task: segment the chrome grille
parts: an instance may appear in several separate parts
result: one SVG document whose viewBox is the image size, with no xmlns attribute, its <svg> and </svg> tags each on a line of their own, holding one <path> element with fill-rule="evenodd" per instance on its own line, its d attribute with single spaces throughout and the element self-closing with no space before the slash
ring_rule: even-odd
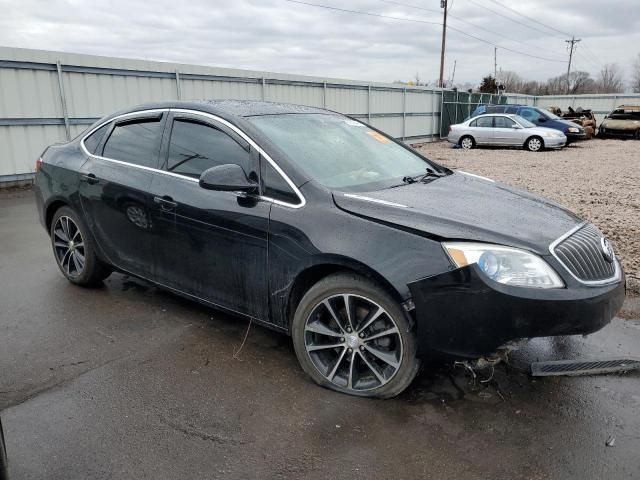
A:
<svg viewBox="0 0 640 480">
<path fill-rule="evenodd" d="M 569 235 L 551 248 L 552 252 L 561 263 L 578 279 L 585 282 L 600 282 L 613 279 L 616 275 L 616 262 L 615 257 L 611 263 L 605 259 L 603 248 L 603 235 L 593 224 L 586 224 Z"/>
</svg>

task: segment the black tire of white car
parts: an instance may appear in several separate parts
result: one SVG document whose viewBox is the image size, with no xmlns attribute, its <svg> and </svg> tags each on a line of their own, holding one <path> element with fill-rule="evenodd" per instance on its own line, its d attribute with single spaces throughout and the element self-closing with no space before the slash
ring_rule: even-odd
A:
<svg viewBox="0 0 640 480">
<path fill-rule="evenodd" d="M 461 137 L 459 141 L 459 145 L 464 149 L 471 149 L 475 147 L 476 143 L 474 138 L 468 135 L 464 135 L 466 136 Z"/>
<path fill-rule="evenodd" d="M 295 352 L 302 368 L 317 384 L 336 391 L 362 397 L 390 398 L 399 394 L 410 385 L 420 368 L 420 360 L 416 357 L 417 349 L 417 338 L 411 321 L 398 303 L 384 290 L 368 279 L 356 274 L 344 272 L 331 275 L 322 279 L 307 291 L 297 306 L 291 326 L 291 331 Z M 370 377 L 374 372 L 367 372 L 367 366 L 371 370 L 369 353 L 366 336 L 363 332 L 371 327 L 365 327 L 360 330 L 354 325 L 353 334 L 332 330 L 327 337 L 327 342 L 339 343 L 339 347 L 331 350 L 327 355 L 335 355 L 336 363 L 326 362 L 330 368 L 322 373 L 313 358 L 307 335 L 315 336 L 314 324 L 312 315 L 326 300 L 338 298 L 346 295 L 368 300 L 384 311 L 387 323 L 397 326 L 397 339 L 393 341 L 401 346 L 399 365 L 391 376 L 379 381 L 380 386 L 358 390 L 357 382 L 351 382 L 351 372 L 359 366 L 362 372 Z M 341 361 L 340 372 L 346 371 L 349 379 L 345 387 L 336 383 L 336 371 Z M 334 314 L 344 318 L 345 313 L 332 311 L 331 314 L 335 320 Z M 328 370 L 333 370 L 335 376 L 331 380 Z M 359 325 L 366 323 L 366 316 L 361 319 Z M 350 341 L 360 342 L 349 347 Z M 353 321 L 357 321 L 355 310 Z M 375 323 L 370 326 L 375 327 Z"/>
<path fill-rule="evenodd" d="M 533 136 L 529 138 L 528 138 L 526 142 L 525 143 L 525 147 L 528 151 L 535 152 L 542 151 L 544 148 L 544 142 L 542 138 L 537 136 Z"/>
</svg>

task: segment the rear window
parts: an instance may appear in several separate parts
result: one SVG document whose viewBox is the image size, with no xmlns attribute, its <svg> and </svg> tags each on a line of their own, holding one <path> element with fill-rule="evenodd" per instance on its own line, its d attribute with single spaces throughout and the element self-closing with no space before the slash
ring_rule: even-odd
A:
<svg viewBox="0 0 640 480">
<path fill-rule="evenodd" d="M 95 153 L 97 148 L 101 141 L 105 133 L 109 129 L 110 124 L 106 124 L 95 131 L 84 140 L 84 144 L 86 149 L 91 153 Z"/>
<path fill-rule="evenodd" d="M 156 168 L 157 164 L 161 135 L 162 131 L 160 118 L 155 119 L 142 119 L 116 125 L 109 137 L 103 149 L 103 156 L 112 159 L 118 160 L 137 165 Z"/>
</svg>

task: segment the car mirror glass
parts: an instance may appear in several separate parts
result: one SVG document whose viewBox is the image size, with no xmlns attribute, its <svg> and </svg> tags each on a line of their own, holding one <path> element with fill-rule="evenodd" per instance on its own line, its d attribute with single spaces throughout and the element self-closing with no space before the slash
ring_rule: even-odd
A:
<svg viewBox="0 0 640 480">
<path fill-rule="evenodd" d="M 257 190 L 258 184 L 247 177 L 242 167 L 236 164 L 224 164 L 207 169 L 200 175 L 199 183 L 202 188 L 210 190 L 225 191 L 237 191 L 252 192 Z"/>
</svg>

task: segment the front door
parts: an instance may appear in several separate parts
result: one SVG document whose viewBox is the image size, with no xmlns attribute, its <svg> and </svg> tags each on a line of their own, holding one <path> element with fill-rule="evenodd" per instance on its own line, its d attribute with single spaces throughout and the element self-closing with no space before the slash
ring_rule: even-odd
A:
<svg viewBox="0 0 640 480">
<path fill-rule="evenodd" d="M 168 286 L 223 307 L 264 320 L 268 320 L 268 288 L 267 255 L 270 202 L 240 193 L 205 190 L 199 186 L 198 179 L 203 171 L 216 165 L 239 164 L 250 178 L 258 179 L 258 157 L 249 144 L 227 127 L 204 115 L 171 113 L 162 149 L 163 171 L 155 174 L 151 185 L 154 229 L 158 235 L 154 245 L 157 281 Z"/>
<path fill-rule="evenodd" d="M 522 128 L 519 128 L 515 121 L 508 117 L 502 116 L 496 116 L 494 119 L 494 127 L 493 131 L 494 139 L 494 144 L 512 146 L 522 146 L 524 142 Z"/>
<path fill-rule="evenodd" d="M 111 125 L 95 151 L 81 167 L 82 182 L 79 190 L 82 207 L 96 242 L 110 263 L 128 272 L 148 278 L 153 274 L 153 253 L 150 247 L 153 243 L 149 212 L 151 200 L 149 192 L 153 176 L 152 168 L 157 168 L 165 113 L 156 113 L 150 116 L 128 117 Z"/>
</svg>

